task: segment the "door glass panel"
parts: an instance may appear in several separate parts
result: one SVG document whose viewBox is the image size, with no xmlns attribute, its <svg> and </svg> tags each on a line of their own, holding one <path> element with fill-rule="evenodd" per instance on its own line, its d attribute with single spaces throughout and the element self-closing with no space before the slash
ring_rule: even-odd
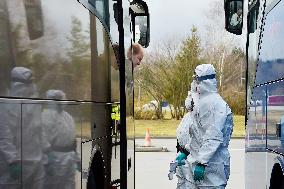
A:
<svg viewBox="0 0 284 189">
<path fill-rule="evenodd" d="M 92 103 L 80 103 L 80 106 L 78 106 L 79 112 L 79 116 L 78 114 L 82 127 L 82 131 L 81 129 L 82 137 L 82 142 L 92 140 L 94 136 L 93 135 L 95 125 L 94 124 L 94 114 L 92 114 Z"/>
<path fill-rule="evenodd" d="M 10 75 L 9 71 L 15 64 L 13 55 L 12 42 L 9 37 L 11 33 L 11 29 L 9 23 L 9 15 L 7 1 L 0 1 L 0 95 L 5 95 L 9 86 L 9 81 Z"/>
<path fill-rule="evenodd" d="M 255 89 L 254 87 L 253 95 L 252 99 L 250 103 L 248 118 L 246 130 L 246 149 L 250 151 L 265 151 L 266 144 L 265 140 L 266 134 L 265 130 L 266 128 L 266 88 L 264 87 L 256 87 Z"/>
<path fill-rule="evenodd" d="M 0 180 L 0 188 L 4 188 L 10 186 L 13 188 L 18 188 L 22 182 L 22 159 L 22 145 L 24 142 L 29 145 L 33 144 L 33 140 L 25 141 L 24 140 L 22 144 L 21 135 L 23 129 L 22 118 L 22 107 L 20 101 L 15 101 L 1 100 L 0 103 Z M 23 118 L 23 122 L 27 121 L 27 118 Z M 23 131 L 26 133 L 27 131 Z"/>
<path fill-rule="evenodd" d="M 42 109 L 41 116 L 31 118 L 36 120 L 41 121 L 43 126 L 41 130 L 42 135 L 38 134 L 34 136 L 42 136 L 43 154 L 43 166 L 45 174 L 44 179 L 44 188 L 62 188 L 67 186 L 69 188 L 81 188 L 81 175 L 80 171 L 81 167 L 81 157 L 80 152 L 78 146 L 80 146 L 81 140 L 81 123 L 78 114 L 79 110 L 77 104 L 57 101 L 52 101 L 47 103 L 41 104 L 36 104 L 38 107 Z M 28 108 L 32 108 L 35 104 L 27 104 L 23 105 Z M 46 149 L 45 149 L 46 144 L 50 146 Z M 23 140 L 25 137 L 23 134 Z"/>
<path fill-rule="evenodd" d="M 91 69 L 95 69 L 98 67 L 92 67 L 91 62 L 96 63 L 101 62 L 108 67 L 108 61 L 98 61 L 97 59 L 91 60 L 91 57 L 99 56 L 104 49 L 101 41 L 97 44 L 98 55 L 95 54 L 96 51 L 91 50 L 91 43 L 97 43 L 92 36 L 92 31 L 96 31 L 96 25 L 90 24 L 90 19 L 97 19 L 92 14 L 77 1 L 61 0 L 41 0 L 29 1 L 25 5 L 24 1 L 14 1 L 1 1 L 0 6 L 1 13 L 0 14 L 0 61 L 0 90 L 1 96 L 17 96 L 14 94 L 9 93 L 11 80 L 19 79 L 19 77 L 11 77 L 11 72 L 14 67 L 24 67 L 29 69 L 32 73 L 32 79 L 38 90 L 38 97 L 45 97 L 45 92 L 49 89 L 54 88 L 59 89 L 65 92 L 68 99 L 73 100 L 93 100 L 91 96 L 98 91 L 92 91 L 91 80 Z M 107 79 L 109 77 L 108 72 L 101 72 L 101 81 L 105 79 L 103 73 Z M 97 33 L 102 34 L 104 29 L 100 23 L 101 31 Z M 31 96 L 25 95 L 24 97 L 31 98 Z M 101 34 L 97 38 L 102 39 Z M 37 14 L 41 15 L 36 18 Z M 64 6 L 64 11 L 61 10 Z"/>
<path fill-rule="evenodd" d="M 111 102 L 118 102 L 120 101 L 119 78 L 119 46 L 118 44 L 114 44 L 109 46 L 110 50 L 109 52 L 110 52 L 111 70 Z"/>
<path fill-rule="evenodd" d="M 43 108 L 42 104 L 29 101 L 25 101 L 22 105 L 22 120 L 21 118 L 22 126 L 21 134 L 22 150 L 22 182 L 24 188 L 43 188 L 45 182 L 45 178 L 47 178 L 45 174 L 46 171 L 44 167 L 45 163 L 43 160 L 46 156 L 45 151 L 50 150 L 49 143 L 45 135 L 45 131 L 41 117 Z"/>
<path fill-rule="evenodd" d="M 2 183 L 7 185 L 9 182 L 20 185 L 25 188 L 51 188 L 67 186 L 70 188 L 81 188 L 81 179 L 80 166 L 81 164 L 80 151 L 81 135 L 81 124 L 78 118 L 78 112 L 75 105 L 58 102 L 54 102 L 44 103 L 36 101 L 18 101 L 18 104 L 11 99 L 5 103 L 0 102 L 1 108 L 1 128 L 0 140 L 1 146 L 0 152 L 1 164 L 1 169 L 7 169 L 7 162 L 12 163 L 13 167 L 9 166 L 4 175 L 0 175 Z"/>
</svg>

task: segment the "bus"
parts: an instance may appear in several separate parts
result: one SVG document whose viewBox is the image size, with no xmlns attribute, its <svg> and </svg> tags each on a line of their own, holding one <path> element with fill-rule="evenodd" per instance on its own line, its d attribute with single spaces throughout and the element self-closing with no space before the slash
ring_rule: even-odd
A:
<svg viewBox="0 0 284 189">
<path fill-rule="evenodd" d="M 135 174 L 133 103 L 133 66 L 130 58 L 125 57 L 126 50 L 132 54 L 132 43 L 136 42 L 145 48 L 149 45 L 150 37 L 149 11 L 146 3 L 141 0 L 126 1 L 122 0 L 0 0 L 0 173 L 0 188 L 25 188 L 34 189 L 49 188 L 128 189 L 135 188 L 134 178 Z"/>
<path fill-rule="evenodd" d="M 284 105 L 283 101 L 284 89 L 284 39 L 282 35 L 284 32 L 284 0 L 249 0 L 247 6 L 243 6 L 243 1 L 228 0 L 224 3 L 226 24 L 225 28 L 230 32 L 239 35 L 242 33 L 242 23 L 236 27 L 231 26 L 231 16 L 239 9 L 244 10 L 248 13 L 246 18 L 247 28 L 246 59 L 247 59 L 246 90 L 247 101 L 246 110 L 246 125 L 245 168 L 245 188 L 252 189 L 256 188 L 260 189 L 268 188 L 273 189 L 280 188 L 284 188 L 284 161 L 283 157 L 284 153 Z"/>
</svg>

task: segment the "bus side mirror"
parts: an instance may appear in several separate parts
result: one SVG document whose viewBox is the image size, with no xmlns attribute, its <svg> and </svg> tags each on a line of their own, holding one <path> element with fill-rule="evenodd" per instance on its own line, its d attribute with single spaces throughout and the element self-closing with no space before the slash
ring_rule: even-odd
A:
<svg viewBox="0 0 284 189">
<path fill-rule="evenodd" d="M 229 32 L 237 35 L 241 35 L 242 34 L 243 22 L 243 0 L 224 0 L 225 19 L 225 29 Z"/>
<path fill-rule="evenodd" d="M 43 18 L 41 4 L 41 0 L 24 0 L 25 9 L 26 13 L 27 23 L 29 35 L 30 40 L 34 40 L 39 38 L 43 36 L 44 30 Z"/>
<path fill-rule="evenodd" d="M 133 36 L 133 40 L 136 44 L 138 42 L 139 44 L 145 48 L 149 46 L 150 40 L 150 20 L 148 8 L 147 4 L 144 1 L 140 0 L 135 0 L 130 3 L 130 10 L 132 31 Z"/>
</svg>

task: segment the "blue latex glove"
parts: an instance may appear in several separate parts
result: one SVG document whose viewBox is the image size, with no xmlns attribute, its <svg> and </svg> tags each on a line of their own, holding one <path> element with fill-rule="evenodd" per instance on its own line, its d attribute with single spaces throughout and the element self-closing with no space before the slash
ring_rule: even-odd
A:
<svg viewBox="0 0 284 189">
<path fill-rule="evenodd" d="M 22 172 L 22 168 L 20 163 L 14 163 L 10 164 L 9 168 L 10 174 L 13 179 L 20 179 L 21 173 Z"/>
<path fill-rule="evenodd" d="M 176 158 L 177 163 L 178 161 L 178 166 L 185 165 L 185 161 L 184 161 L 187 157 L 185 154 L 180 152 L 178 156 Z"/>
<path fill-rule="evenodd" d="M 201 164 L 197 164 L 194 171 L 194 181 L 202 181 L 204 179 L 205 167 L 205 166 Z"/>
</svg>

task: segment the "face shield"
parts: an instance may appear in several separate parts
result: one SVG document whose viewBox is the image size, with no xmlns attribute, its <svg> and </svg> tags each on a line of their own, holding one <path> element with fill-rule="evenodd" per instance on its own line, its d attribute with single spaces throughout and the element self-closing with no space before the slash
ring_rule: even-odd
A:
<svg viewBox="0 0 284 189">
<path fill-rule="evenodd" d="M 216 75 L 216 74 L 205 75 L 203 76 L 199 76 L 195 74 L 194 76 L 193 74 L 193 80 L 198 84 L 200 84 L 202 81 L 210 79 L 215 79 Z"/>
</svg>

